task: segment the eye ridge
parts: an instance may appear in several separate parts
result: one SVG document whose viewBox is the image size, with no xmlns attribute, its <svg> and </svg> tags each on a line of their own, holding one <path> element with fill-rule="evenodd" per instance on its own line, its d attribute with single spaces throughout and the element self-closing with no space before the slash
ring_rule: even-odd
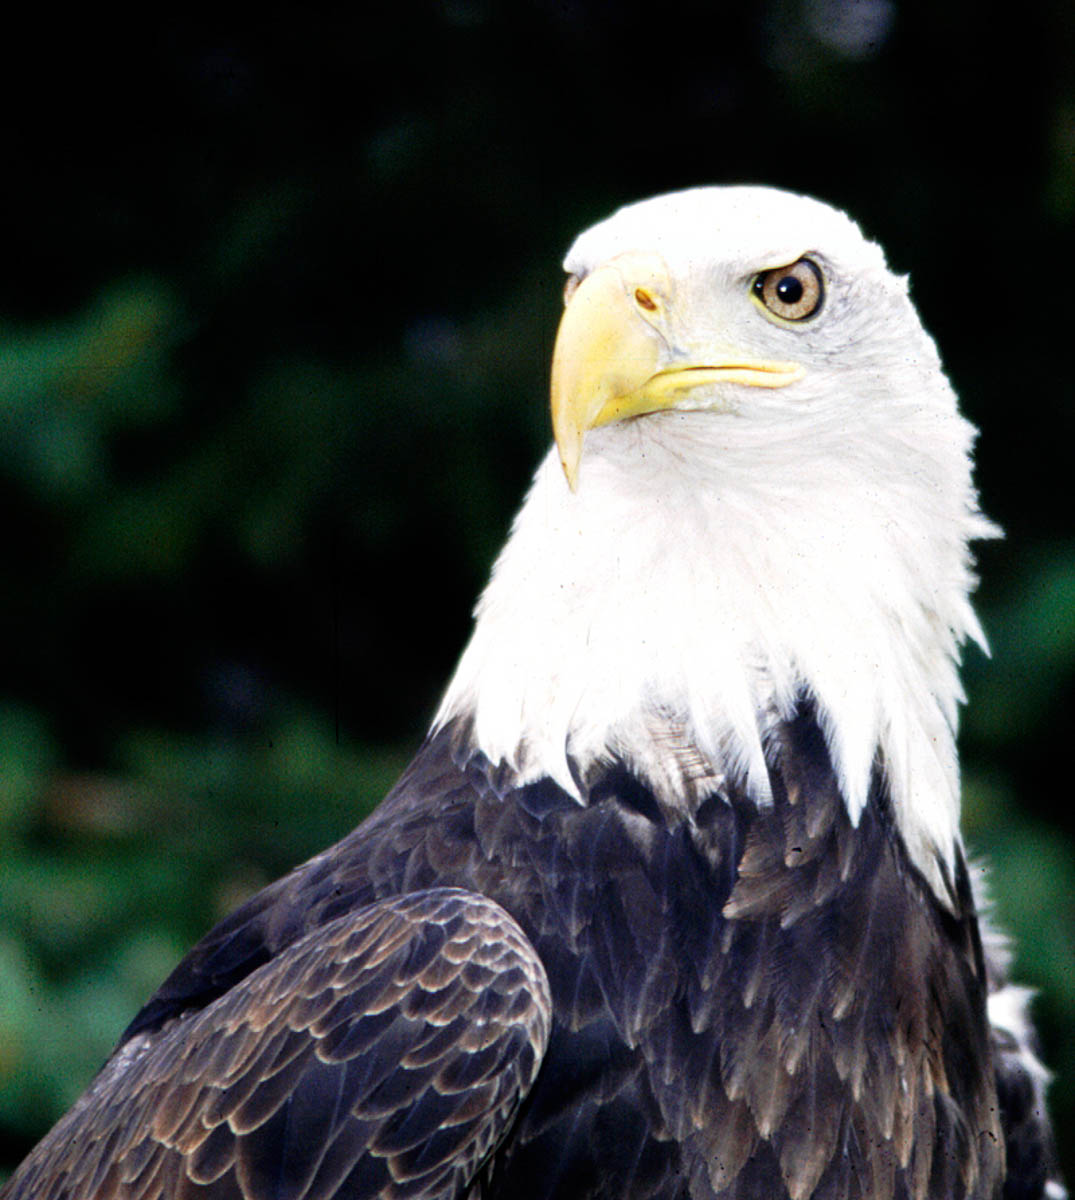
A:
<svg viewBox="0 0 1075 1200">
<path fill-rule="evenodd" d="M 811 258 L 804 257 L 790 264 L 760 272 L 754 279 L 752 286 L 753 294 L 769 313 L 782 320 L 800 322 L 815 316 L 821 309 L 825 295 L 824 282 L 821 270 Z"/>
</svg>

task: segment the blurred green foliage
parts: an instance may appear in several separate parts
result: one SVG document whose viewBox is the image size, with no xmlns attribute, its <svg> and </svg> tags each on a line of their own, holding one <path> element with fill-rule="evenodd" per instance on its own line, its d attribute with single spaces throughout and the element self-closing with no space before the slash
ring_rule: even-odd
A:
<svg viewBox="0 0 1075 1200">
<path fill-rule="evenodd" d="M 0 276 L 0 500 L 5 514 L 0 701 L 0 1169 L 13 1164 L 83 1088 L 129 1018 L 193 940 L 250 892 L 346 832 L 383 796 L 419 739 L 468 629 L 470 608 L 547 438 L 544 392 L 560 288 L 557 259 L 577 229 L 630 198 L 693 183 L 756 180 L 813 192 L 848 207 L 913 277 L 915 295 L 982 438 L 978 468 L 985 506 L 1010 535 L 981 549 L 981 607 L 995 656 L 969 655 L 964 750 L 968 839 L 989 863 L 998 915 L 1016 935 L 1018 976 L 1035 987 L 1059 1128 L 1075 1120 L 1075 818 L 1063 785 L 1075 682 L 1075 551 L 1068 477 L 1075 408 L 1064 363 L 1075 194 L 1075 17 L 1062 0 L 1034 2 L 998 22 L 967 2 L 915 7 L 895 0 L 771 0 L 754 6 L 664 5 L 657 19 L 609 4 L 442 2 L 397 12 L 269 6 L 254 24 L 162 12 L 115 30 L 96 11 L 64 20 L 22 14 L 5 48 L 5 270 Z"/>
</svg>

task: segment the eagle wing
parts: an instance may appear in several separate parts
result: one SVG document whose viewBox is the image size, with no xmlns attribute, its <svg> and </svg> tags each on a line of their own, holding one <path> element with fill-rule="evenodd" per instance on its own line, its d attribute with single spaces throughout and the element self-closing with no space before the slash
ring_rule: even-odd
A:
<svg viewBox="0 0 1075 1200">
<path fill-rule="evenodd" d="M 502 908 L 481 895 L 457 888 L 438 888 L 380 901 L 332 921 L 288 947 L 205 1008 L 124 1042 L 79 1102 L 36 1149 L 3 1193 L 4 1200 L 185 1200 L 263 1200 L 328 1200 L 333 1197 L 453 1197 L 464 1193 L 504 1134 L 538 1069 L 547 1044 L 551 1007 L 545 970 L 522 930 Z"/>
</svg>

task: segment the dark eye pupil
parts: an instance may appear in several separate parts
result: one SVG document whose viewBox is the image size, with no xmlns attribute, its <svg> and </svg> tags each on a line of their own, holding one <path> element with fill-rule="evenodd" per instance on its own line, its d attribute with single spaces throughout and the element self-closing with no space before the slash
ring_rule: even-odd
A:
<svg viewBox="0 0 1075 1200">
<path fill-rule="evenodd" d="M 798 278 L 788 275 L 779 280 L 775 288 L 776 294 L 781 302 L 788 305 L 794 305 L 802 299 L 804 291 L 803 286 Z"/>
</svg>

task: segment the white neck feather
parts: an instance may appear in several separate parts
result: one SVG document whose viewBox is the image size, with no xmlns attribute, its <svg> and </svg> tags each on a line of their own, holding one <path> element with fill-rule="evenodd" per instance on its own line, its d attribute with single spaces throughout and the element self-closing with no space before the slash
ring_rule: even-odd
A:
<svg viewBox="0 0 1075 1200">
<path fill-rule="evenodd" d="M 954 737 L 961 691 L 957 671 L 960 644 L 967 636 L 985 644 L 968 599 L 973 582 L 967 541 L 994 532 L 978 513 L 968 470 L 973 429 L 957 415 L 948 394 L 941 403 L 892 403 L 858 412 L 852 437 L 844 412 L 813 409 L 800 419 L 748 420 L 708 413 L 664 413 L 590 433 L 577 494 L 569 492 L 554 452 L 542 464 L 480 603 L 474 632 L 436 718 L 437 726 L 459 715 L 471 719 L 477 745 L 493 763 L 508 763 L 525 782 L 546 775 L 577 796 L 568 755 L 584 770 L 592 762 L 623 755 L 654 784 L 683 792 L 689 777 L 744 782 L 760 805 L 770 800 L 765 754 L 767 732 L 805 692 L 815 700 L 851 818 L 856 822 L 867 800 L 874 762 L 882 756 L 900 829 L 913 860 L 942 892 L 938 860 L 951 866 L 958 839 L 959 783 Z M 674 748 L 696 746 L 692 762 Z"/>
</svg>

